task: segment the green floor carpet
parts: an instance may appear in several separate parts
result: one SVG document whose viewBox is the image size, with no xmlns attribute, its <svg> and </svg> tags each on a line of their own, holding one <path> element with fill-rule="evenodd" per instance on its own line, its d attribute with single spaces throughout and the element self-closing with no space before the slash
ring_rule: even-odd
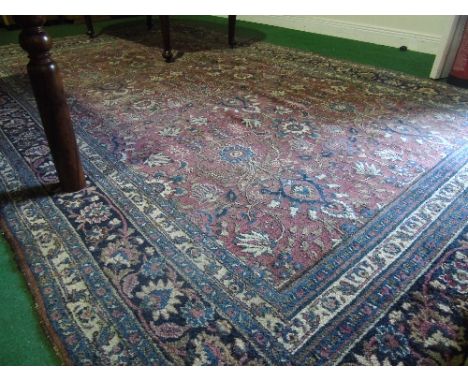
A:
<svg viewBox="0 0 468 382">
<path fill-rule="evenodd" d="M 0 235 L 0 300 L 1 304 L 0 313 L 0 365 L 55 365 L 60 364 L 39 323 L 39 319 L 34 307 L 33 299 L 29 292 L 24 278 L 18 268 L 14 259 L 14 255 L 4 237 Z"/>
<path fill-rule="evenodd" d="M 1 303 L 0 314 L 0 365 L 54 365 L 60 363 L 40 326 L 32 298 L 22 275 L 16 266 L 12 252 L 4 238 L 0 235 L 0 299 Z M 318 53 L 327 56 L 399 71 L 421 77 L 428 77 L 434 59 L 433 55 L 408 51 L 402 52 L 394 48 L 298 31 L 242 21 L 237 22 L 237 37 L 239 41 L 255 34 L 263 40 L 272 43 Z M 209 16 L 179 16 L 173 18 L 174 27 L 178 22 L 201 23 L 208 24 L 214 28 L 226 29 L 227 19 Z M 86 33 L 84 24 L 77 23 L 46 27 L 52 38 Z M 117 24 L 128 23 L 144 23 L 144 17 L 134 17 L 130 18 L 107 20 L 95 22 L 96 34 L 105 33 L 106 28 Z M 0 28 L 0 45 L 17 42 L 19 31 L 8 31 Z"/>
</svg>

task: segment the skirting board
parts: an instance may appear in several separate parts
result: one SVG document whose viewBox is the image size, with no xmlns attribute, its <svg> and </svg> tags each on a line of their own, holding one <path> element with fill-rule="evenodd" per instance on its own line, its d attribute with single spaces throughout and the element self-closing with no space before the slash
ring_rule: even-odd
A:
<svg viewBox="0 0 468 382">
<path fill-rule="evenodd" d="M 247 21 L 273 25 L 292 29 L 344 38 L 361 41 L 393 47 L 405 46 L 410 50 L 437 55 L 441 41 L 441 36 L 416 32 L 353 22 L 329 19 L 329 18 L 318 16 L 238 16 L 238 19 Z"/>
</svg>

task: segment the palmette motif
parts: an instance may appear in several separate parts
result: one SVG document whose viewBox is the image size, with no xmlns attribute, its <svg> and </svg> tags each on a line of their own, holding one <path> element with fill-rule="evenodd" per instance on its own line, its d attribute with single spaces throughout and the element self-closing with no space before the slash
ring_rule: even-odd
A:
<svg viewBox="0 0 468 382">
<path fill-rule="evenodd" d="M 73 363 L 79 364 L 432 364 L 463 363 L 466 352 L 466 307 L 466 248 L 462 238 L 466 212 L 466 151 L 463 147 L 467 123 L 466 92 L 439 84 L 252 41 L 246 42 L 234 51 L 221 49 L 223 35 L 183 25 L 175 29 L 175 39 L 192 50 L 170 65 L 154 59 L 156 34 L 117 30 L 88 43 L 84 36 L 57 40 L 54 54 L 62 69 L 89 187 L 77 193 L 21 198 L 23 189 L 57 181 L 27 85 L 22 54 L 15 47 L 4 47 L 0 66 L 3 90 L 0 94 L 2 140 L 0 161 L 4 203 L 2 213 L 22 247 L 41 291 L 51 324 L 62 340 Z"/>
</svg>

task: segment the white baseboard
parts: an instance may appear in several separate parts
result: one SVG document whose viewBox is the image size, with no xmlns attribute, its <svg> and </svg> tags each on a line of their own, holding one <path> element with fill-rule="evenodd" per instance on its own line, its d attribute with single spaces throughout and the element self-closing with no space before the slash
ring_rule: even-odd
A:
<svg viewBox="0 0 468 382">
<path fill-rule="evenodd" d="M 248 21 L 310 32 L 366 42 L 393 47 L 407 46 L 409 50 L 425 53 L 434 54 L 438 53 L 441 42 L 441 37 L 437 35 L 428 34 L 373 25 L 332 19 L 325 16 L 238 16 L 238 19 Z"/>
</svg>

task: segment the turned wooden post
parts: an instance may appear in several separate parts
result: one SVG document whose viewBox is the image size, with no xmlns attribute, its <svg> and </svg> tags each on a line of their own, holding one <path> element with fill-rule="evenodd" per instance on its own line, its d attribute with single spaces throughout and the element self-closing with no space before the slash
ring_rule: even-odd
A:
<svg viewBox="0 0 468 382">
<path fill-rule="evenodd" d="M 57 66 L 50 56 L 51 40 L 43 28 L 45 17 L 41 16 L 16 16 L 15 20 L 22 28 L 19 38 L 21 47 L 29 54 L 29 61 L 27 69 L 35 98 L 57 172 L 62 190 L 68 192 L 80 190 L 85 187 L 85 181 L 70 115 L 64 92 L 61 75 Z"/>
<path fill-rule="evenodd" d="M 172 62 L 173 60 L 173 56 L 171 44 L 170 29 L 170 19 L 168 15 L 164 16 L 159 16 L 160 20 L 162 37 L 163 41 L 163 51 L 162 55 L 166 62 Z"/>
<path fill-rule="evenodd" d="M 237 15 L 229 15 L 228 18 L 228 43 L 231 48 L 234 48 L 236 44 L 235 37 L 236 16 Z"/>
</svg>

